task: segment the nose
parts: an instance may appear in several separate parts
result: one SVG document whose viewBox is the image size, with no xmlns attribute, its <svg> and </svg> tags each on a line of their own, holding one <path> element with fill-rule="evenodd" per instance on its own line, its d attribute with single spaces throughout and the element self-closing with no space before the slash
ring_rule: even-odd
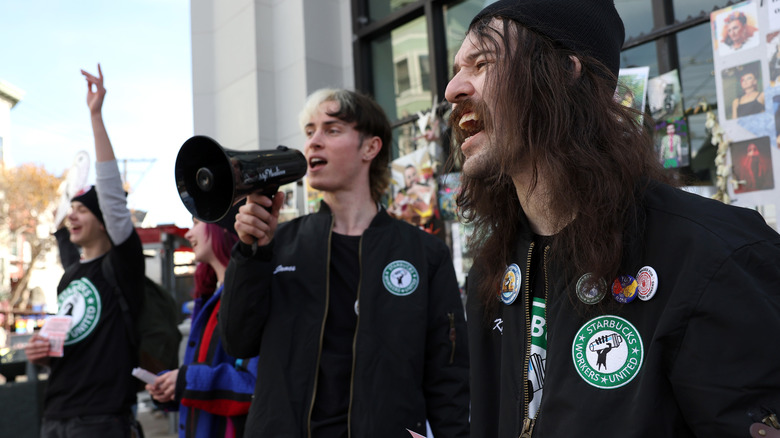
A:
<svg viewBox="0 0 780 438">
<path fill-rule="evenodd" d="M 316 129 L 306 141 L 304 146 L 304 150 L 314 149 L 318 149 L 322 147 L 322 133 L 320 129 Z"/>
<path fill-rule="evenodd" d="M 463 70 L 462 70 L 455 74 L 448 84 L 445 91 L 445 96 L 446 100 L 453 104 L 457 104 L 464 99 L 473 95 L 475 90 L 473 85 L 470 80 L 467 79 Z"/>
</svg>

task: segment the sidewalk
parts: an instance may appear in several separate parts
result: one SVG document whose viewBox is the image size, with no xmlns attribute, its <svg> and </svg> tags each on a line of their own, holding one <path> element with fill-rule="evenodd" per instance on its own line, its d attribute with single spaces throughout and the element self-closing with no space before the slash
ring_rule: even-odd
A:
<svg viewBox="0 0 780 438">
<path fill-rule="evenodd" d="M 178 438 L 177 426 L 176 413 L 165 413 L 153 410 L 153 404 L 147 392 L 143 391 L 138 393 L 138 410 L 137 417 L 143 428 L 145 438 Z"/>
</svg>

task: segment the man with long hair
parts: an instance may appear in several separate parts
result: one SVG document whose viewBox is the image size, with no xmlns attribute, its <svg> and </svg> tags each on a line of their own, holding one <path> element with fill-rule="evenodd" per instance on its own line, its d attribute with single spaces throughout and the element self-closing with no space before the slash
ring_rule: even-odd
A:
<svg viewBox="0 0 780 438">
<path fill-rule="evenodd" d="M 407 429 L 425 435 L 427 419 L 436 437 L 468 437 L 468 360 L 464 311 L 449 250 L 442 241 L 409 224 L 391 218 L 380 202 L 389 182 L 388 169 L 392 132 L 384 111 L 370 97 L 350 90 L 322 89 L 309 96 L 299 119 L 306 138 L 304 151 L 308 164 L 308 183 L 324 195 L 319 211 L 276 226 L 284 195 L 280 192 L 271 198 L 257 194 L 250 195 L 236 217 L 235 228 L 241 242 L 234 248 L 227 271 L 219 321 L 226 351 L 239 358 L 259 354 L 258 378 L 244 436 L 317 438 L 353 436 L 374 438 L 408 436 Z"/>
<path fill-rule="evenodd" d="M 625 28 L 611 0 L 501 0 L 486 7 L 475 17 L 455 58 L 454 75 L 445 92 L 453 107 L 451 123 L 464 178 L 458 203 L 463 218 L 474 225 L 474 266 L 469 276 L 467 306 L 471 360 L 472 437 L 647 436 L 746 436 L 751 423 L 780 410 L 780 376 L 776 346 L 780 327 L 780 238 L 756 212 L 724 205 L 671 187 L 654 151 L 649 117 L 639 126 L 636 112 L 613 101 Z"/>
</svg>

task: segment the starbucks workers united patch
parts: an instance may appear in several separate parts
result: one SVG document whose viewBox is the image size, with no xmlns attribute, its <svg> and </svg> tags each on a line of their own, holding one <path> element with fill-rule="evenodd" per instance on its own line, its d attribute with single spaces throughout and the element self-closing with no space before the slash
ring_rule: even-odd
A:
<svg viewBox="0 0 780 438">
<path fill-rule="evenodd" d="M 387 265 L 383 271 L 382 278 L 385 288 L 391 293 L 398 296 L 405 296 L 414 292 L 419 284 L 419 276 L 415 267 L 409 262 L 402 260 L 396 260 Z"/>
<path fill-rule="evenodd" d="M 625 319 L 614 315 L 605 315 L 590 320 L 581 327 L 575 336 L 572 347 L 572 353 L 573 363 L 580 377 L 589 384 L 601 389 L 614 389 L 626 385 L 637 375 L 642 365 L 644 352 L 641 336 L 635 327 Z"/>
</svg>

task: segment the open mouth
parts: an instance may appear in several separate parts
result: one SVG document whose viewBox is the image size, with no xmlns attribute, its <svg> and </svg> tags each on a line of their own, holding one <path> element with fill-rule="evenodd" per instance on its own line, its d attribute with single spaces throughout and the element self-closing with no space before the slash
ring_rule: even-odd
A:
<svg viewBox="0 0 780 438">
<path fill-rule="evenodd" d="M 313 170 L 323 166 L 327 164 L 327 161 L 323 159 L 314 157 L 316 158 L 311 158 L 309 161 L 309 168 Z"/>
<path fill-rule="evenodd" d="M 461 117 L 458 123 L 458 128 L 462 131 L 462 135 L 465 141 L 477 134 L 483 131 L 484 127 L 484 122 L 480 120 L 476 113 L 470 112 Z"/>
</svg>

